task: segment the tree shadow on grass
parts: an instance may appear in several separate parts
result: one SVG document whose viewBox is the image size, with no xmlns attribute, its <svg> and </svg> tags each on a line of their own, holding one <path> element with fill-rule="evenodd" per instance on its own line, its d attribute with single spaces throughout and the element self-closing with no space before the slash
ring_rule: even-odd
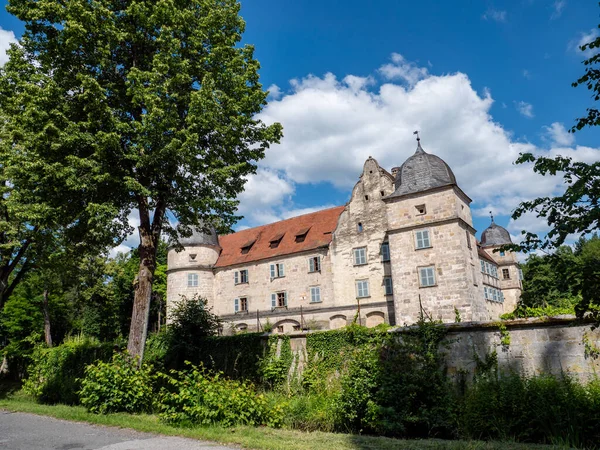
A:
<svg viewBox="0 0 600 450">
<path fill-rule="evenodd" d="M 5 380 L 0 380 L 0 400 L 6 399 L 12 395 L 20 390 L 22 385 L 19 381 Z"/>
</svg>

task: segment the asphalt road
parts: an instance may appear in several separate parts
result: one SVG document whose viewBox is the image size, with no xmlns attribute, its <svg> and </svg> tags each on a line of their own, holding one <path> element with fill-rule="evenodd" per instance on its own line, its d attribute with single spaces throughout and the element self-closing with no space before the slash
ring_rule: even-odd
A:
<svg viewBox="0 0 600 450">
<path fill-rule="evenodd" d="M 232 447 L 228 447 L 213 443 L 175 437 L 162 436 L 125 429 L 98 426 L 23 413 L 14 413 L 0 410 L 0 449 L 21 450 L 157 450 L 161 449 L 178 450 L 237 450 Z"/>
</svg>

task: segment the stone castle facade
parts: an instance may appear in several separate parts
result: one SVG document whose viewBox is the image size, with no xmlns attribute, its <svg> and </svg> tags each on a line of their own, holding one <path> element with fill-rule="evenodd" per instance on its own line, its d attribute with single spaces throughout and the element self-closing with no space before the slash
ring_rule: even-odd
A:
<svg viewBox="0 0 600 450">
<path fill-rule="evenodd" d="M 185 250 L 177 252 L 173 247 L 168 251 L 167 309 L 182 297 L 200 294 L 227 325 L 223 332 L 262 330 L 268 322 L 278 333 L 306 329 L 335 329 L 355 321 L 371 327 L 385 322 L 394 325 L 411 324 L 418 320 L 421 312 L 446 322 L 455 321 L 457 311 L 463 321 L 496 320 L 501 314 L 514 310 L 521 294 L 521 282 L 516 255 L 512 252 L 493 252 L 501 246 L 511 243 L 509 232 L 493 222 L 477 241 L 470 210 L 471 199 L 461 190 L 451 169 L 442 159 L 424 151 L 419 142 L 416 153 L 390 173 L 369 157 L 346 205 L 309 214 L 219 237 L 214 233 L 194 232 L 190 238 L 179 238 Z"/>
</svg>

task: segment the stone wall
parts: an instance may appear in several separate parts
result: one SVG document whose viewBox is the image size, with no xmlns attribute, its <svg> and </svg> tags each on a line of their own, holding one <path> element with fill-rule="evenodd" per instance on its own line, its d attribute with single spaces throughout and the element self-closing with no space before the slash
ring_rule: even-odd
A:
<svg viewBox="0 0 600 450">
<path fill-rule="evenodd" d="M 448 333 L 442 348 L 449 376 L 456 378 L 465 376 L 471 379 L 477 366 L 477 360 L 484 361 L 495 349 L 497 356 L 499 370 L 505 373 L 512 371 L 525 375 L 535 375 L 546 373 L 557 375 L 568 373 L 582 381 L 589 380 L 600 374 L 600 358 L 595 359 L 586 355 L 589 346 L 600 348 L 600 328 L 592 331 L 590 323 L 578 323 L 571 317 L 564 316 L 552 318 L 521 319 L 501 322 L 506 327 L 504 342 L 510 341 L 507 346 L 501 343 L 502 335 L 496 322 L 473 322 L 446 324 Z M 303 362 L 306 348 L 306 333 L 295 333 L 290 336 L 293 351 L 299 354 Z M 406 328 L 398 328 L 393 331 L 401 335 Z"/>
</svg>

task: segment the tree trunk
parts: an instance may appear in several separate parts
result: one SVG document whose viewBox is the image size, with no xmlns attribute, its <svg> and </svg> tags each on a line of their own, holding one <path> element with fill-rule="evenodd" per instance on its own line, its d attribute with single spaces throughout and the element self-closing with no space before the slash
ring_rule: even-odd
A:
<svg viewBox="0 0 600 450">
<path fill-rule="evenodd" d="M 49 313 L 48 302 L 48 289 L 45 289 L 43 293 L 43 307 L 44 323 L 44 327 L 45 341 L 48 347 L 52 347 L 53 343 L 51 333 L 51 325 Z"/>
<path fill-rule="evenodd" d="M 156 255 L 166 207 L 163 201 L 158 200 L 155 207 L 153 220 L 150 222 L 150 213 L 146 197 L 138 196 L 138 205 L 140 220 L 139 232 L 140 238 L 139 252 L 140 262 L 139 270 L 135 287 L 133 308 L 127 350 L 131 357 L 137 358 L 138 366 L 141 366 L 144 354 L 144 350 L 148 327 L 153 280 L 156 264 Z"/>
<path fill-rule="evenodd" d="M 6 353 L 3 357 L 2 362 L 0 365 L 0 376 L 8 374 L 8 359 L 6 355 Z"/>
</svg>

